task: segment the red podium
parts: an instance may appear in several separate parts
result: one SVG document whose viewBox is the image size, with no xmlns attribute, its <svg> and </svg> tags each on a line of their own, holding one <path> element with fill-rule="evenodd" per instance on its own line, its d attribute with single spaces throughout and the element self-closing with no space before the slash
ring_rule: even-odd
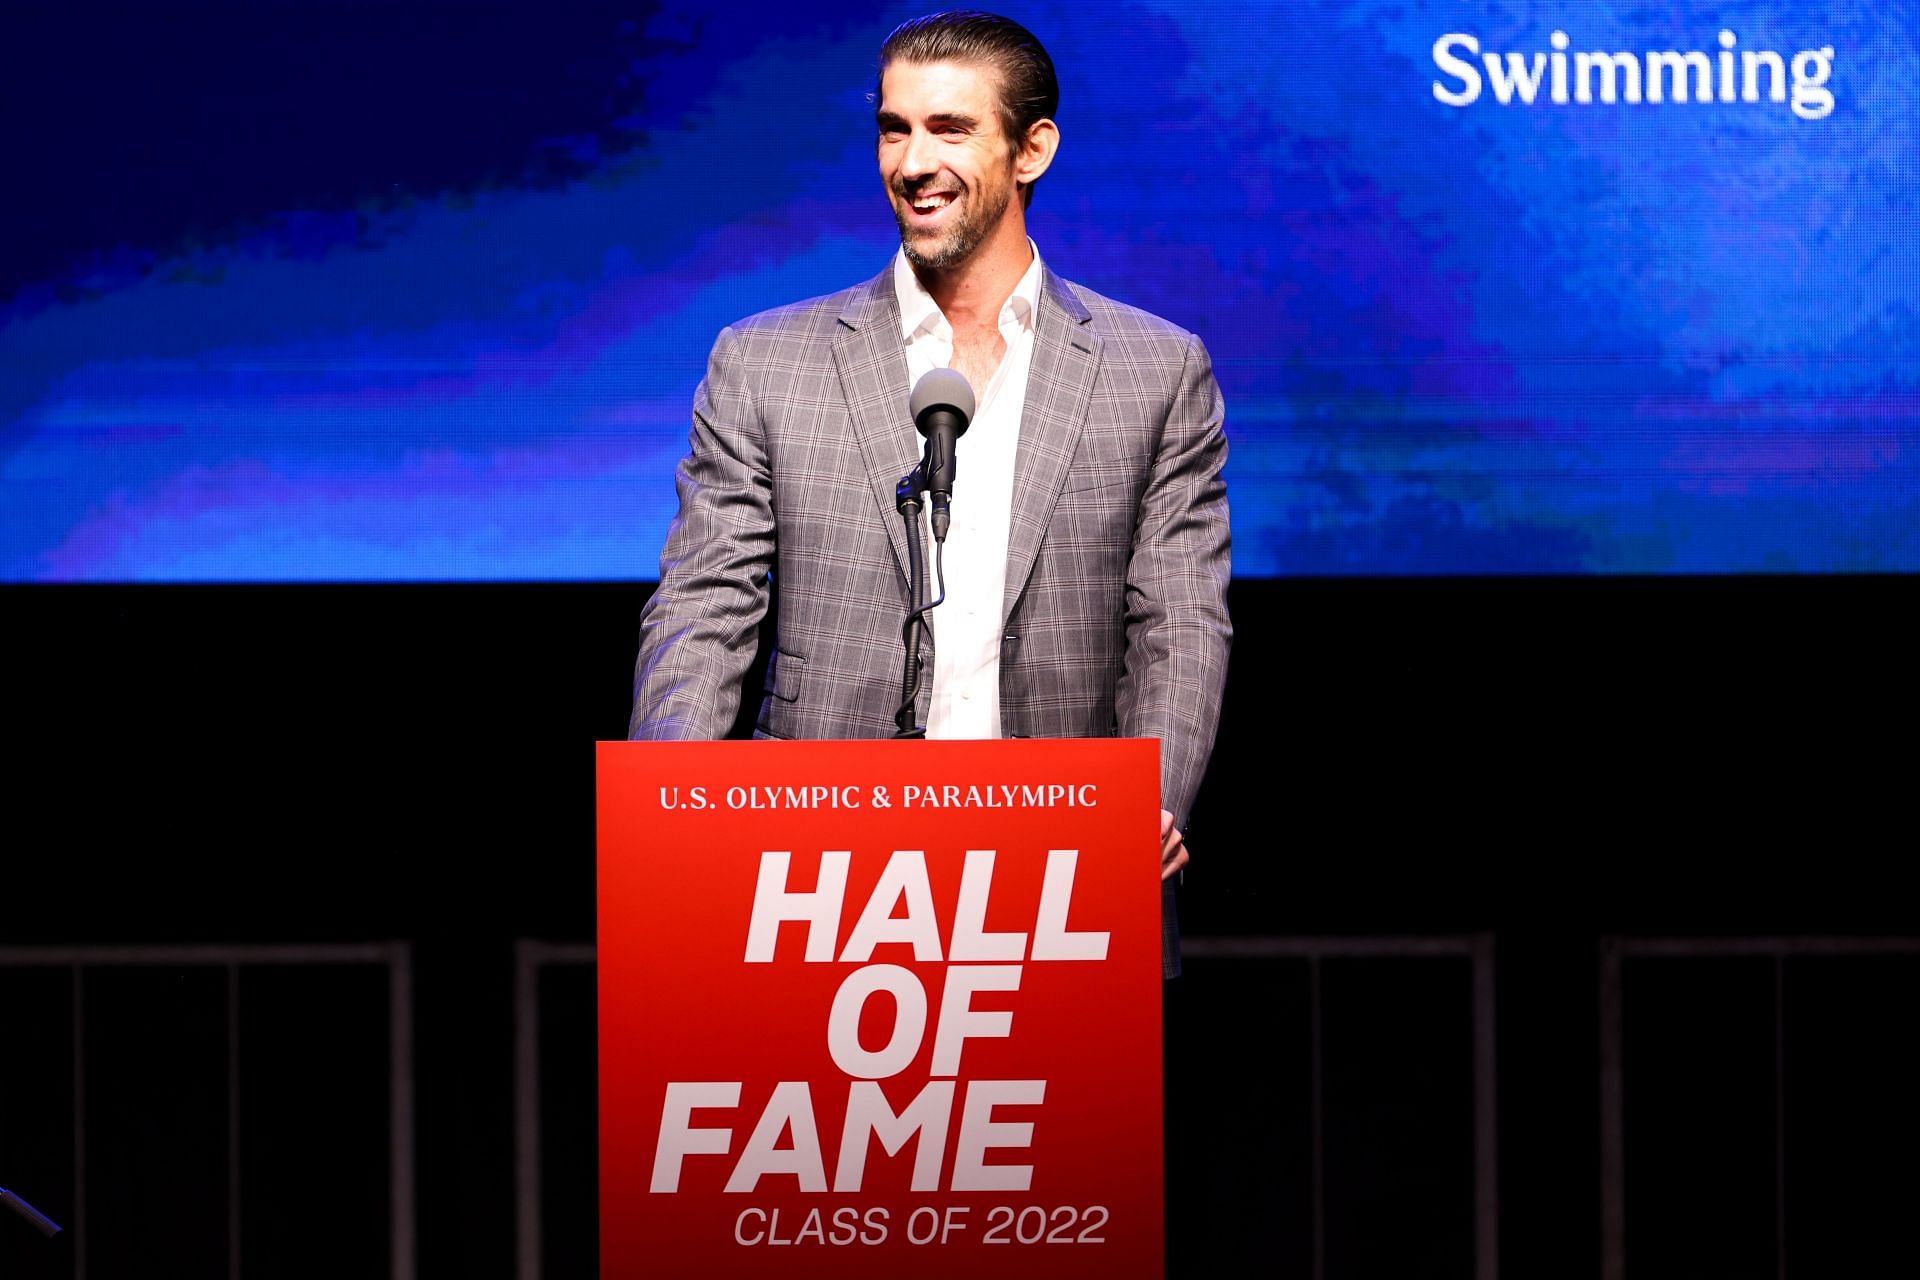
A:
<svg viewBox="0 0 1920 1280">
<path fill-rule="evenodd" d="M 609 1277 L 1159 1277 L 1163 1255 L 1157 744 L 1148 740 L 1087 741 L 600 743 L 598 761 L 602 1276 Z"/>
</svg>

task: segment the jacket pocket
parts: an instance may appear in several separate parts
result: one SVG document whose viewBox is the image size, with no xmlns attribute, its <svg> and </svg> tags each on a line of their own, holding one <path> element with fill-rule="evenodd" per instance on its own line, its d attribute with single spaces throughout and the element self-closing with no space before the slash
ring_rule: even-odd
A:
<svg viewBox="0 0 1920 1280">
<path fill-rule="evenodd" d="M 1130 495 L 1137 494 L 1142 484 L 1142 474 L 1132 470 L 1118 471 L 1111 469 L 1089 469 L 1085 471 L 1071 473 L 1062 490 L 1061 497 L 1086 498 L 1097 496 L 1105 501 L 1123 493 Z"/>
<path fill-rule="evenodd" d="M 763 685 L 764 693 L 785 702 L 792 703 L 798 699 L 806 665 L 805 658 L 777 647 L 770 658 Z"/>
</svg>

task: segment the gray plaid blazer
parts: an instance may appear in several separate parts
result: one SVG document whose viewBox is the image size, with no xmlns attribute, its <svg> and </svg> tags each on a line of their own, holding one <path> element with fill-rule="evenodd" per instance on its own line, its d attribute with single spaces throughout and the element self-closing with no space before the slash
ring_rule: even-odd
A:
<svg viewBox="0 0 1920 1280">
<path fill-rule="evenodd" d="M 680 507 L 663 550 L 659 585 L 643 612 L 630 737 L 649 740 L 716 739 L 731 728 L 773 582 L 777 584 L 776 648 L 768 664 L 756 734 L 787 739 L 878 738 L 893 734 L 902 667 L 901 625 L 908 607 L 906 539 L 895 506 L 895 484 L 918 461 L 922 443 L 908 415 L 908 372 L 891 269 L 855 288 L 761 314 L 721 331 L 694 403 L 689 453 L 676 472 Z M 1222 402 L 1205 348 L 1194 335 L 1045 272 L 1017 455 L 1007 566 L 1000 686 L 1003 733 L 1010 737 L 1147 736 L 1161 741 L 1162 803 L 1183 827 L 1214 742 L 1231 636 L 1225 598 L 1230 564 Z M 920 717 L 924 724 L 931 681 L 921 680 Z"/>
</svg>

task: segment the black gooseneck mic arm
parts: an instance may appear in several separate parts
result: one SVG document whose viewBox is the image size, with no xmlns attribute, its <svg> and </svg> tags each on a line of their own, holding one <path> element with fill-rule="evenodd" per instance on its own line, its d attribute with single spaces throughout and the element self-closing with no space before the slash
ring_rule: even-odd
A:
<svg viewBox="0 0 1920 1280">
<path fill-rule="evenodd" d="M 905 663 L 902 684 L 902 699 L 895 716 L 895 739 L 925 738 L 925 728 L 916 724 L 917 700 L 920 672 L 920 652 L 926 612 L 944 600 L 944 581 L 942 572 L 939 597 L 925 604 L 925 579 L 920 495 L 926 487 L 924 462 L 902 477 L 896 488 L 896 506 L 903 519 L 907 550 L 910 608 L 903 624 Z"/>
</svg>

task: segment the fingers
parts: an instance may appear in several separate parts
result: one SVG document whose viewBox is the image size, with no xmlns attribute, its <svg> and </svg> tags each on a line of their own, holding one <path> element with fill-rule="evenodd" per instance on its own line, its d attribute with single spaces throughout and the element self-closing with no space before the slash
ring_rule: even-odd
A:
<svg viewBox="0 0 1920 1280">
<path fill-rule="evenodd" d="M 1162 810 L 1160 815 L 1161 855 L 1161 876 L 1164 881 L 1179 872 L 1189 861 L 1182 834 L 1173 824 L 1173 815 L 1168 811 Z"/>
</svg>

